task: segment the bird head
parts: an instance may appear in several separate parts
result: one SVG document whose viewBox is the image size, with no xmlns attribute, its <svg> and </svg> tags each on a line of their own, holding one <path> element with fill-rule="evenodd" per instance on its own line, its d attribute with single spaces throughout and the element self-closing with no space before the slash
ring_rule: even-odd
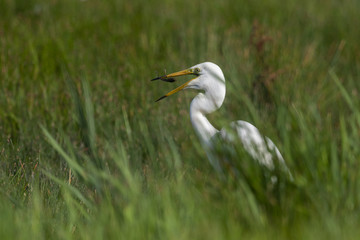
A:
<svg viewBox="0 0 360 240">
<path fill-rule="evenodd" d="M 187 69 L 166 75 L 152 79 L 151 81 L 158 80 L 169 82 L 173 82 L 177 81 L 173 78 L 188 75 L 192 75 L 195 77 L 188 81 L 156 100 L 159 101 L 175 93 L 184 89 L 193 89 L 206 91 L 215 90 L 220 87 L 220 88 L 224 88 L 225 82 L 225 78 L 222 71 L 219 66 L 213 63 L 209 62 L 204 62 L 191 67 Z"/>
</svg>

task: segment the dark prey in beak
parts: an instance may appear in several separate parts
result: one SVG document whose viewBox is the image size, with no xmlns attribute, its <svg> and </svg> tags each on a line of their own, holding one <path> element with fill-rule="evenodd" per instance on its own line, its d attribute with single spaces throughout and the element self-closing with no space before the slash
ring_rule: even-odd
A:
<svg viewBox="0 0 360 240">
<path fill-rule="evenodd" d="M 173 78 L 166 78 L 166 75 L 158 77 L 157 77 L 151 80 L 151 81 L 160 80 L 167 82 L 173 82 L 177 81 Z"/>
<path fill-rule="evenodd" d="M 165 95 L 161 97 L 154 102 L 157 102 L 167 97 L 166 95 Z"/>
</svg>

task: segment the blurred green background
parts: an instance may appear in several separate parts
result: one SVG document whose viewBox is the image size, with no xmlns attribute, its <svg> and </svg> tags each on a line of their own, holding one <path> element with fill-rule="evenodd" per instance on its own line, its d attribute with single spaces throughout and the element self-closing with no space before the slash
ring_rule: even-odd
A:
<svg viewBox="0 0 360 240">
<path fill-rule="evenodd" d="M 23 0 L 0 0 L 0 239 L 13 239 L 211 239 L 357 239 L 359 235 L 360 207 L 360 137 L 359 91 L 360 87 L 360 17 L 360 2 L 356 0 L 296 1 L 263 0 L 169 1 Z M 153 101 L 181 83 L 149 82 L 156 76 L 180 70 L 205 61 L 214 62 L 222 68 L 227 82 L 227 96 L 221 109 L 207 117 L 219 129 L 226 123 L 239 119 L 252 122 L 278 146 L 294 176 L 294 183 L 281 178 L 278 188 L 269 185 L 264 170 L 245 155 L 237 156 L 245 178 L 221 181 L 212 169 L 191 125 L 189 117 L 189 103 L 196 93 L 192 91 L 181 92 L 158 103 Z"/>
</svg>

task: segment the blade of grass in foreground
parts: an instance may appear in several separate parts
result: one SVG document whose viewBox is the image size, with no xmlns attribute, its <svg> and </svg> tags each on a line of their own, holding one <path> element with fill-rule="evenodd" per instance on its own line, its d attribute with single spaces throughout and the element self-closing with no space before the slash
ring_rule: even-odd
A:
<svg viewBox="0 0 360 240">
<path fill-rule="evenodd" d="M 69 184 L 68 184 L 63 180 L 60 179 L 56 177 L 50 173 L 45 171 L 43 171 L 44 174 L 55 182 L 61 186 L 66 190 L 70 192 L 71 194 L 77 198 L 86 205 L 87 208 L 91 209 L 94 207 L 92 203 L 85 198 L 78 189 Z M 82 211 L 83 214 L 87 212 L 86 211 Z"/>
<path fill-rule="evenodd" d="M 70 166 L 72 169 L 76 170 L 79 175 L 87 181 L 88 179 L 88 177 L 83 167 L 75 160 L 70 157 L 59 144 L 51 135 L 43 126 L 40 126 L 47 140 L 50 144 L 64 159 Z"/>
</svg>

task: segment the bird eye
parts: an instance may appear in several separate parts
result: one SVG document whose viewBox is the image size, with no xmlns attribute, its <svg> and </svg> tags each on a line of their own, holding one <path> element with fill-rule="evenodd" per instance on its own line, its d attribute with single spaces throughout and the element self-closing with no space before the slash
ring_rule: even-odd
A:
<svg viewBox="0 0 360 240">
<path fill-rule="evenodd" d="M 199 73 L 201 71 L 200 68 L 195 68 L 194 71 L 195 73 Z"/>
</svg>

